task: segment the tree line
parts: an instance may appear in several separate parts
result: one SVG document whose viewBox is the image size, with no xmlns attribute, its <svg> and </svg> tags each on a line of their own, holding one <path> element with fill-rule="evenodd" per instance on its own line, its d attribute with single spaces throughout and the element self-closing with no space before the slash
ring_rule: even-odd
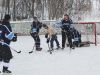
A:
<svg viewBox="0 0 100 75">
<path fill-rule="evenodd" d="M 62 18 L 60 17 L 64 16 L 62 15 L 66 13 L 72 17 L 74 16 L 79 19 L 82 19 L 80 18 L 82 13 L 83 15 L 85 11 L 86 12 L 90 12 L 92 7 L 92 5 L 91 0 L 1 0 L 1 6 L 2 10 L 1 14 L 2 14 L 1 18 L 2 18 L 4 14 L 10 14 L 12 16 L 13 20 L 20 20 L 32 18 L 35 16 L 36 16 L 41 19 L 50 19 L 50 20 Z"/>
</svg>

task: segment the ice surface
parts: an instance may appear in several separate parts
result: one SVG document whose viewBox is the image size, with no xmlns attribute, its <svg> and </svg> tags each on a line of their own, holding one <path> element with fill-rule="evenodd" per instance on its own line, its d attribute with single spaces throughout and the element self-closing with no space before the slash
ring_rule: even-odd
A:
<svg viewBox="0 0 100 75">
<path fill-rule="evenodd" d="M 12 51 L 13 53 L 14 58 L 11 61 L 10 68 L 8 69 L 12 70 L 13 73 L 10 75 L 100 75 L 100 58 L 99 60 L 100 54 L 100 45 L 96 46 L 92 45 L 91 47 L 77 48 L 70 53 L 69 48 L 67 48 L 64 50 L 57 51 L 55 52 L 51 55 L 47 52 L 48 48 L 47 43 L 46 45 L 46 40 L 43 35 L 42 37 L 41 35 L 41 42 L 43 49 L 44 50 L 40 52 L 36 52 L 36 51 L 31 54 L 28 54 L 29 51 L 31 51 L 34 44 L 34 43 L 33 39 L 29 36 L 19 36 L 18 39 L 19 40 L 15 43 L 11 43 L 11 47 L 17 50 L 22 50 L 22 53 L 20 54 L 18 54 Z M 60 42 L 61 42 L 61 36 L 58 37 Z M 7 74 L 5 75 L 9 75 L 11 74 Z M 0 67 L 1 69 L 1 65 Z M 1 75 L 3 75 L 2 73 Z"/>
</svg>

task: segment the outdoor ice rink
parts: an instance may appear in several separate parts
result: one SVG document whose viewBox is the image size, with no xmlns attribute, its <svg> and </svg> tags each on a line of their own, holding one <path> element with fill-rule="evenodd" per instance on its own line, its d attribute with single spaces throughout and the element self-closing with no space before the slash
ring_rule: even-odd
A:
<svg viewBox="0 0 100 75">
<path fill-rule="evenodd" d="M 31 51 L 34 44 L 34 43 L 33 39 L 29 36 L 20 36 L 18 37 L 18 41 L 15 43 L 11 43 L 11 47 L 17 50 L 21 50 L 23 52 L 20 54 L 18 54 L 12 51 L 14 57 L 13 58 L 11 61 L 10 66 L 10 68 L 9 68 L 12 72 L 12 74 L 0 74 L 1 75 L 100 75 L 100 58 L 99 60 L 100 54 L 100 47 L 99 43 L 98 46 L 91 45 L 90 47 L 78 48 L 77 48 L 70 53 L 70 49 L 68 48 L 64 49 L 66 50 L 61 50 L 57 51 L 50 55 L 47 51 L 48 49 L 48 47 L 46 43 L 46 40 L 42 34 L 41 39 L 41 47 L 43 47 L 43 50 L 41 52 L 37 52 L 35 51 L 31 54 L 27 53 L 30 51 Z M 61 37 L 59 34 L 59 38 L 58 36 L 60 43 L 61 41 Z M 0 67 L 0 71 L 1 69 L 2 64 Z"/>
</svg>

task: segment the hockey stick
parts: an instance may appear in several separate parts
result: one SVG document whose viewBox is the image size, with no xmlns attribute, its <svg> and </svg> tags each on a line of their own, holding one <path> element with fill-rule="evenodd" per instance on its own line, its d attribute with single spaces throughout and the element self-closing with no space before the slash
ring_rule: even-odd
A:
<svg viewBox="0 0 100 75">
<path fill-rule="evenodd" d="M 48 42 L 48 49 L 49 47 L 48 53 L 49 51 L 51 55 L 52 54 L 52 50 L 50 50 L 50 47 Z"/>
<path fill-rule="evenodd" d="M 8 46 L 10 49 L 17 53 L 21 53 L 21 51 L 18 51 L 12 48 L 6 43 L 0 41 L 1 44 L 4 45 Z"/>
<path fill-rule="evenodd" d="M 17 53 L 21 53 L 21 51 L 18 51 L 14 49 L 9 46 L 11 49 L 12 50 Z"/>
<path fill-rule="evenodd" d="M 33 47 L 33 48 L 29 53 L 29 54 L 33 53 L 34 49 L 36 45 L 37 42 L 38 44 L 37 39 L 38 39 L 37 36 Z"/>
<path fill-rule="evenodd" d="M 29 52 L 29 54 L 33 53 L 35 47 L 35 43 L 32 50 L 32 51 Z"/>
<path fill-rule="evenodd" d="M 8 44 L 4 43 L 4 45 L 6 45 L 12 50 L 17 53 L 21 53 L 21 51 L 18 51 L 9 46 Z"/>
</svg>

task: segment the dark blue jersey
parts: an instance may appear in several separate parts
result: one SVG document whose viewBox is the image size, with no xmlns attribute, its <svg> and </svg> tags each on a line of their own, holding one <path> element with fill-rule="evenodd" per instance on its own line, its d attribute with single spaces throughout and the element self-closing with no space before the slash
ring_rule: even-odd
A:
<svg viewBox="0 0 100 75">
<path fill-rule="evenodd" d="M 61 25 L 62 30 L 64 30 L 69 31 L 72 26 L 73 23 L 72 20 L 62 20 L 62 27 Z"/>
<path fill-rule="evenodd" d="M 38 21 L 36 23 L 34 20 L 31 26 L 31 32 L 34 33 L 39 33 L 40 28 L 41 30 L 42 24 L 42 23 Z"/>
<path fill-rule="evenodd" d="M 7 27 L 12 33 L 12 29 L 11 26 L 9 22 L 4 21 L 3 20 L 2 25 L 8 26 Z"/>
<path fill-rule="evenodd" d="M 4 23 L 6 24 L 2 23 L 2 25 L 0 25 L 0 42 L 2 39 L 5 43 L 10 44 L 11 41 L 14 36 L 14 33 L 13 35 L 12 30 L 9 22 Z"/>
</svg>

